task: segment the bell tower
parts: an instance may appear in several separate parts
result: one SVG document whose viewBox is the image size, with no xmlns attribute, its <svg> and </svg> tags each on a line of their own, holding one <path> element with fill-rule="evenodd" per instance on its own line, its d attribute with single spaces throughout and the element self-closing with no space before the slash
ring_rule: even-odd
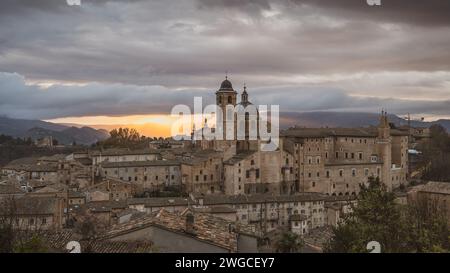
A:
<svg viewBox="0 0 450 273">
<path fill-rule="evenodd" d="M 392 190 L 391 170 L 392 164 L 392 153 L 391 148 L 392 146 L 390 132 L 390 127 L 387 112 L 382 111 L 380 118 L 380 122 L 378 126 L 378 135 L 377 140 L 378 152 L 381 160 L 383 164 L 381 172 L 380 179 L 387 187 L 388 190 Z"/>
<path fill-rule="evenodd" d="M 228 76 L 226 76 L 224 81 L 221 84 L 220 88 L 216 93 L 216 104 L 222 108 L 224 109 L 226 106 L 230 104 L 234 106 L 236 105 L 236 100 L 237 92 L 233 89 L 232 84 L 228 79 Z"/>
<path fill-rule="evenodd" d="M 218 91 L 216 91 L 216 104 L 222 109 L 223 117 L 222 127 L 223 129 L 223 140 L 226 140 L 227 125 L 226 122 L 226 109 L 227 105 L 231 105 L 234 107 L 236 104 L 237 96 L 237 92 L 233 89 L 232 84 L 228 79 L 228 76 L 226 76 L 224 81 L 222 82 L 220 87 Z"/>
</svg>

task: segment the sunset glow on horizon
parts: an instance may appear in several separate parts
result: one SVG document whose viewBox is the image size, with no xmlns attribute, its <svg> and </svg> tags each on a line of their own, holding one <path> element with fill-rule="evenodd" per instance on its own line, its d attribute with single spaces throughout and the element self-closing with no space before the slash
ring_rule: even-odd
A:
<svg viewBox="0 0 450 273">
<path fill-rule="evenodd" d="M 97 116 L 75 117 L 70 117 L 46 120 L 48 122 L 71 125 L 76 127 L 87 126 L 97 129 L 103 129 L 110 131 L 116 128 L 124 127 L 136 129 L 140 134 L 149 137 L 167 137 L 171 136 L 171 128 L 180 117 L 162 114 L 158 115 L 150 114 L 148 115 L 111 116 Z M 213 127 L 214 123 L 211 116 L 208 116 L 208 126 Z M 185 118 L 192 119 L 192 116 L 186 116 Z"/>
<path fill-rule="evenodd" d="M 66 124 L 70 124 L 82 126 L 89 126 L 96 129 L 104 129 L 108 131 L 117 128 L 124 127 L 136 129 L 140 134 L 150 137 L 166 137 L 170 136 L 171 128 L 172 124 L 178 119 L 169 115 L 130 115 L 128 116 L 98 116 L 76 117 L 71 117 L 46 120 L 46 121 L 55 123 Z"/>
</svg>

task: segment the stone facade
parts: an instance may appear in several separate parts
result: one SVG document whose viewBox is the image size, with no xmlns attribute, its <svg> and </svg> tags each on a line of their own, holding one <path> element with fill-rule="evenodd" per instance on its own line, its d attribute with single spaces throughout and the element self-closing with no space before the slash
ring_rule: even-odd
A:
<svg viewBox="0 0 450 273">
<path fill-rule="evenodd" d="M 311 129 L 297 128 L 284 131 L 283 136 L 285 140 L 294 143 L 295 167 L 296 186 L 298 191 L 322 192 L 331 195 L 355 195 L 359 192 L 360 184 L 367 182 L 369 177 L 378 177 L 391 190 L 407 183 L 408 161 L 407 155 L 408 143 L 408 134 L 389 128 L 387 118 L 383 113 L 379 128 L 330 128 Z"/>
<path fill-rule="evenodd" d="M 136 190 L 138 193 L 147 192 L 151 192 L 159 190 L 163 190 L 168 187 L 181 187 L 181 167 L 179 161 L 159 160 L 155 160 L 151 161 L 136 161 L 114 162 L 105 162 L 100 165 L 100 172 L 102 176 L 107 177 L 107 176 L 130 182 L 136 185 Z"/>
</svg>

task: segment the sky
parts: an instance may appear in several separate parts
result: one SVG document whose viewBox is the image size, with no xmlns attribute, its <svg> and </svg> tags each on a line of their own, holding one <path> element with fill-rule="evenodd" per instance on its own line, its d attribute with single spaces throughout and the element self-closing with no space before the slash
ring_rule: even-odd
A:
<svg viewBox="0 0 450 273">
<path fill-rule="evenodd" d="M 368 6 L 365 0 L 247 0 L 186 0 L 180 1 L 146 0 L 81 0 L 81 6 L 68 6 L 65 0 L 2 0 L 0 12 L 0 115 L 15 118 L 36 119 L 93 125 L 133 124 L 137 126 L 169 124 L 168 114 L 175 104 L 193 105 L 193 96 L 202 96 L 206 104 L 214 102 L 214 95 L 226 73 L 237 91 L 241 92 L 245 82 L 251 101 L 257 104 L 280 104 L 280 111 L 300 112 L 305 111 L 330 111 L 379 112 L 383 109 L 398 115 L 409 113 L 417 117 L 425 117 L 429 120 L 450 117 L 450 1 L 444 0 L 381 0 L 382 6 Z"/>
</svg>

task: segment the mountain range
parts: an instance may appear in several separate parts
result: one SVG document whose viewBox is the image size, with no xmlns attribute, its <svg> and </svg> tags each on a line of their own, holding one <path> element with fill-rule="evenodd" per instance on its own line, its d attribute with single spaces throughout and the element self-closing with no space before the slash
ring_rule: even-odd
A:
<svg viewBox="0 0 450 273">
<path fill-rule="evenodd" d="M 70 144 L 74 142 L 81 144 L 89 145 L 98 141 L 108 138 L 109 134 L 107 130 L 120 127 L 133 127 L 133 125 L 95 125 L 94 128 L 76 124 L 60 124 L 36 120 L 14 119 L 6 117 L 0 117 L 0 134 L 11 135 L 9 136 L 37 139 L 47 136 L 51 136 L 62 144 Z M 379 121 L 379 114 L 375 113 L 335 112 L 280 112 L 280 128 L 285 129 L 294 126 L 317 128 L 324 127 L 359 127 L 376 126 Z M 429 122 L 412 120 L 409 123 L 414 127 L 428 127 L 434 124 L 440 124 L 450 133 L 450 120 L 444 119 Z M 388 119 L 397 126 L 408 125 L 407 119 L 400 117 L 396 115 L 390 114 Z M 149 132 L 157 130 L 154 124 L 146 124 L 137 129 L 141 132 L 145 126 L 145 135 L 150 136 Z"/>
<path fill-rule="evenodd" d="M 301 113 L 295 112 L 282 112 L 280 115 L 280 128 L 285 129 L 294 126 L 318 128 L 321 127 L 361 127 L 374 126 L 378 125 L 380 114 L 376 113 L 352 112 L 305 112 Z M 450 133 L 450 120 L 446 119 L 440 119 L 438 120 L 429 122 L 423 121 L 411 120 L 409 124 L 413 127 L 430 127 L 431 125 L 438 124 L 444 127 Z M 408 120 L 393 114 L 389 114 L 388 117 L 390 122 L 398 126 L 404 126 L 408 125 Z"/>
<path fill-rule="evenodd" d="M 15 119 L 4 117 L 0 117 L 0 134 L 9 135 L 15 137 L 27 138 L 30 137 L 34 140 L 47 136 L 51 136 L 61 144 L 71 144 L 73 143 L 89 145 L 101 140 L 108 138 L 109 134 L 106 130 L 100 129 L 95 129 L 85 126 L 81 128 L 37 120 Z"/>
</svg>

